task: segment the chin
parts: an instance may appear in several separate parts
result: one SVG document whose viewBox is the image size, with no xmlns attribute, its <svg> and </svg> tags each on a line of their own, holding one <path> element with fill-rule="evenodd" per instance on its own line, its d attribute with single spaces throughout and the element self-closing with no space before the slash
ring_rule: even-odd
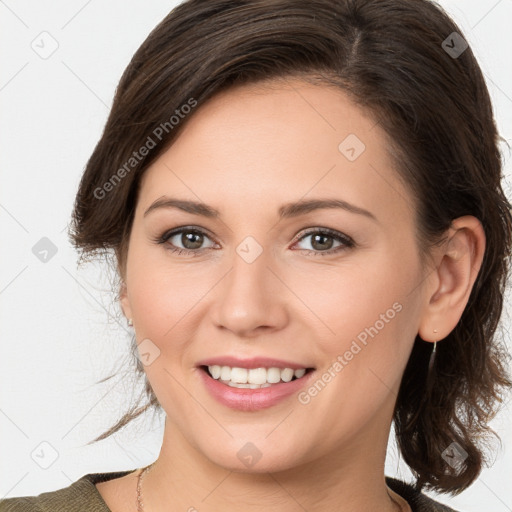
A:
<svg viewBox="0 0 512 512">
<path fill-rule="evenodd" d="M 288 444 L 283 442 L 279 439 L 274 440 L 270 442 L 264 438 L 265 434 L 254 442 L 249 441 L 246 436 L 243 440 L 237 439 L 230 439 L 229 443 L 205 446 L 202 453 L 210 462 L 227 470 L 240 473 L 263 474 L 271 472 L 276 472 L 288 470 L 302 463 L 300 456 L 297 452 L 297 443 L 292 442 Z"/>
</svg>

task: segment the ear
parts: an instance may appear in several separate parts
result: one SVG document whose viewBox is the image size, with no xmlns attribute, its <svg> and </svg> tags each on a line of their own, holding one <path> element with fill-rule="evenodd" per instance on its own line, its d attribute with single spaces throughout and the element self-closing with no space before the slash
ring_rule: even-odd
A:
<svg viewBox="0 0 512 512">
<path fill-rule="evenodd" d="M 453 221 L 447 233 L 447 239 L 436 255 L 436 267 L 427 280 L 425 301 L 418 331 L 419 336 L 426 341 L 438 341 L 446 337 L 456 326 L 461 317 L 469 299 L 470 294 L 483 260 L 486 245 L 485 234 L 481 222 L 473 216 L 463 216 Z"/>
<path fill-rule="evenodd" d="M 126 283 L 123 280 L 120 287 L 119 298 L 124 316 L 128 319 L 132 319 L 132 313 L 129 300 L 128 298 L 127 289 Z"/>
</svg>

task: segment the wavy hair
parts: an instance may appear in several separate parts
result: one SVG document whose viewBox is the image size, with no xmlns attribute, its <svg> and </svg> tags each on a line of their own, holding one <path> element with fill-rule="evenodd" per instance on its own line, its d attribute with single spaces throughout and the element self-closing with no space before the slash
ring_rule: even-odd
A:
<svg viewBox="0 0 512 512">
<path fill-rule="evenodd" d="M 298 76 L 311 83 L 337 86 L 378 122 L 388 137 L 398 173 L 416 201 L 417 240 L 423 257 L 440 240 L 455 218 L 471 214 L 481 221 L 487 238 L 484 259 L 466 307 L 457 325 L 437 348 L 437 356 L 430 375 L 427 371 L 431 347 L 417 336 L 401 382 L 393 417 L 397 442 L 403 458 L 413 472 L 418 490 L 424 487 L 457 495 L 478 477 L 485 460 L 485 439 L 492 430 L 487 426 L 512 385 L 506 364 L 509 354 L 497 335 L 509 269 L 512 225 L 511 206 L 502 189 L 502 162 L 493 110 L 483 74 L 470 47 L 465 48 L 462 31 L 437 3 L 427 0 L 187 0 L 173 9 L 142 43 L 121 77 L 104 131 L 88 161 L 80 183 L 73 212 L 70 237 L 83 258 L 109 252 L 114 255 L 119 277 L 124 275 L 127 248 L 141 177 L 151 162 L 167 149 L 193 114 L 181 115 L 192 98 L 200 106 L 217 93 L 233 85 Z M 118 422 L 92 442 L 106 438 L 151 407 L 161 408 L 146 378 L 142 397 Z M 467 454 L 457 471 L 445 462 L 441 453 L 454 442 Z M 147 144 L 150 136 L 155 146 L 132 162 L 133 152 Z M 137 374 L 145 376 L 142 364 L 137 360 Z"/>
</svg>

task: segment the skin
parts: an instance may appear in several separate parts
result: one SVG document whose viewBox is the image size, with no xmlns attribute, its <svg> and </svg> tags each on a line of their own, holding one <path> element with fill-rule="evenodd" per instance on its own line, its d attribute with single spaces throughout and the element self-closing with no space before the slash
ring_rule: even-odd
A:
<svg viewBox="0 0 512 512">
<path fill-rule="evenodd" d="M 125 315 L 133 320 L 137 343 L 149 338 L 161 353 L 145 370 L 152 387 L 167 415 L 161 452 L 153 468 L 143 479 L 144 506 L 150 512 L 169 510 L 232 511 L 396 511 L 409 505 L 386 488 L 384 464 L 393 410 L 401 378 L 417 334 L 428 343 L 447 337 L 460 319 L 482 261 L 486 238 L 479 220 L 469 216 L 458 218 L 447 233 L 447 242 L 433 250 L 431 264 L 422 265 L 414 225 L 415 201 L 394 170 L 383 131 L 339 89 L 288 79 L 266 84 L 239 86 L 216 95 L 195 111 L 172 146 L 149 167 L 142 180 L 128 248 L 121 303 Z M 258 412 L 235 411 L 217 402 L 205 389 L 196 366 L 200 359 L 221 355 L 268 356 L 302 363 L 322 375 L 364 329 L 374 325 L 397 302 L 402 308 L 308 404 L 300 404 L 296 395 Z M 341 209 L 318 209 L 296 218 L 278 220 L 278 208 L 285 203 L 315 198 L 338 198 L 371 212 L 377 220 Z M 136 473 L 96 486 L 113 512 L 135 510 Z M 158 208 L 144 216 L 151 203 L 165 195 L 207 203 L 220 211 L 221 219 L 212 219 L 170 208 Z M 303 236 L 307 228 L 330 228 L 350 237 L 356 245 L 323 257 L 313 236 Z M 168 230 L 188 225 L 207 232 L 198 250 L 179 234 L 163 245 L 153 241 Z M 367 147 L 352 163 L 337 148 L 349 134 L 355 134 Z M 262 253 L 249 265 L 235 249 L 249 235 L 261 246 Z M 263 454 L 254 466 L 247 468 L 236 454 L 249 441 Z M 170 253 L 171 240 L 178 247 L 201 252 L 199 256 Z M 343 244 L 328 237 L 333 249 Z"/>
</svg>

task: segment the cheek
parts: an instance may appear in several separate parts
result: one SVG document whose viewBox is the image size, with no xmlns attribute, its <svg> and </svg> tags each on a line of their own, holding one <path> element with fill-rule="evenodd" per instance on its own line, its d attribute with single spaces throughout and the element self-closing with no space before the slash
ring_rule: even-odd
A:
<svg viewBox="0 0 512 512">
<path fill-rule="evenodd" d="M 128 297 L 138 336 L 160 339 L 174 326 L 190 307 L 189 303 L 193 300 L 195 283 L 191 285 L 183 274 L 183 267 L 171 265 L 169 256 L 164 247 L 148 242 L 140 229 L 134 229 L 131 238 L 127 261 L 127 271 Z"/>
<path fill-rule="evenodd" d="M 358 430 L 371 423 L 371 419 L 380 414 L 388 414 L 398 393 L 402 374 L 408 359 L 416 331 L 417 308 L 411 297 L 406 297 L 409 290 L 404 282 L 391 273 L 387 273 L 388 279 L 382 279 L 376 268 L 371 274 L 362 272 L 356 275 L 355 270 L 350 275 L 331 280 L 332 286 L 343 284 L 346 288 L 339 290 L 336 297 L 329 297 L 322 303 L 325 308 L 319 315 L 335 333 L 316 339 L 323 363 L 317 379 L 298 399 L 312 417 L 321 418 L 321 435 L 332 442 L 339 442 L 339 435 L 346 441 L 358 434 Z"/>
<path fill-rule="evenodd" d="M 164 267 L 148 266 L 139 259 L 139 268 L 131 273 L 129 284 L 129 297 L 132 310 L 138 346 L 145 372 L 154 392 L 167 414 L 172 416 L 173 421 L 177 421 L 174 410 L 178 410 L 186 417 L 190 414 L 197 414 L 180 383 L 191 368 L 191 361 L 188 355 L 191 341 L 195 336 L 195 318 L 199 310 L 197 302 L 201 295 L 183 274 L 175 270 L 171 272 Z M 145 354 L 150 354 L 145 361 Z"/>
<path fill-rule="evenodd" d="M 382 334 L 401 333 L 408 322 L 414 324 L 415 298 L 415 291 L 420 281 L 419 267 L 413 249 L 409 254 L 402 252 L 398 255 L 389 247 L 387 251 L 372 251 L 352 257 L 328 267 L 320 265 L 316 268 L 310 265 L 309 272 L 291 272 L 286 280 L 291 283 L 295 294 L 301 299 L 305 306 L 303 320 L 318 327 L 315 331 L 318 337 L 326 341 L 325 349 L 330 352 L 341 348 L 359 335 L 362 341 L 376 330 Z"/>
<path fill-rule="evenodd" d="M 189 321 L 189 316 L 201 295 L 197 287 L 183 282 L 183 278 L 176 273 L 161 273 L 153 269 L 140 274 L 141 279 L 135 279 L 130 282 L 129 296 L 138 338 L 151 338 L 157 345 L 163 344 L 165 340 L 180 340 L 178 334 Z"/>
<path fill-rule="evenodd" d="M 344 410 L 346 415 L 353 415 L 351 424 L 359 425 L 380 409 L 385 402 L 394 398 L 398 392 L 402 373 L 409 357 L 417 330 L 420 303 L 418 299 L 420 267 L 412 246 L 410 254 L 406 251 L 368 254 L 366 259 L 358 259 L 357 264 L 347 265 L 330 270 L 328 277 L 320 280 L 311 278 L 308 284 L 315 293 L 308 293 L 311 300 L 308 305 L 322 321 L 322 335 L 316 335 L 316 342 L 323 364 L 316 387 L 303 396 L 304 402 L 311 400 L 311 409 L 319 417 L 326 418 L 326 436 L 330 428 L 336 431 L 339 419 L 332 415 L 333 408 Z"/>
<path fill-rule="evenodd" d="M 157 346 L 162 356 L 156 366 L 179 364 L 189 368 L 191 363 L 187 358 L 188 349 L 193 340 L 197 338 L 196 331 L 201 325 L 201 319 L 206 313 L 205 309 L 208 297 L 217 280 L 212 269 L 203 264 L 186 263 L 184 264 L 170 263 L 168 256 L 164 249 L 157 251 L 153 248 L 138 247 L 131 253 L 127 269 L 128 293 L 138 344 L 147 338 Z"/>
</svg>

